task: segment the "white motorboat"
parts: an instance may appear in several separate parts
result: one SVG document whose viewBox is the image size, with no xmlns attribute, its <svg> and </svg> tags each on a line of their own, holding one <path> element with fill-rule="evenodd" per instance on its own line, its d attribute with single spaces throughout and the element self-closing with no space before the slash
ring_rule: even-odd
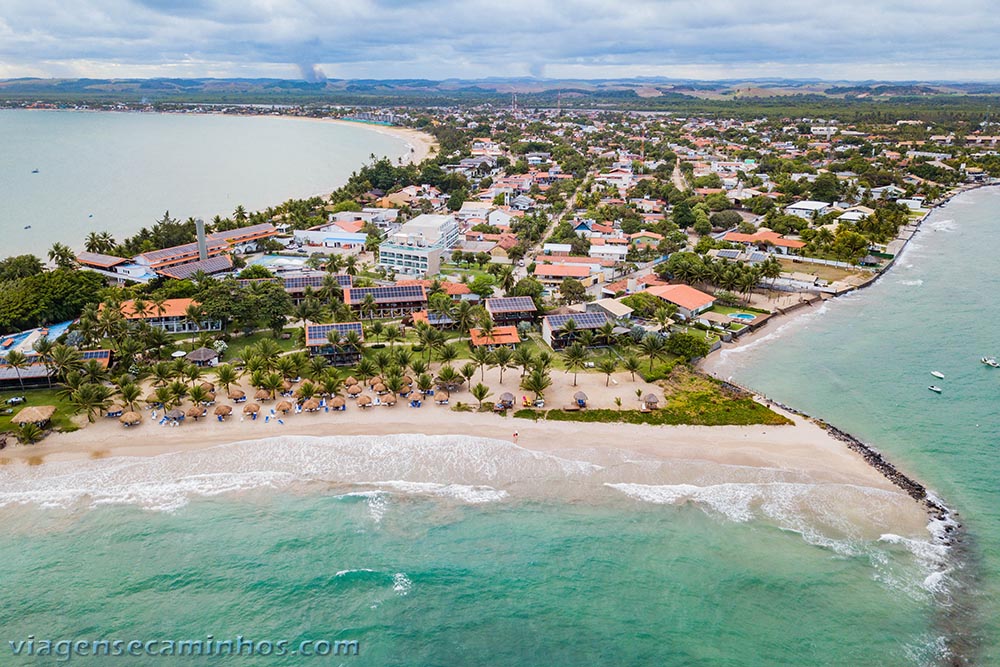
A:
<svg viewBox="0 0 1000 667">
<path fill-rule="evenodd" d="M 943 389 L 935 385 L 932 385 L 928 387 L 928 389 L 936 393 L 942 393 Z"/>
<path fill-rule="evenodd" d="M 981 360 L 982 363 L 993 368 L 1000 368 L 1000 365 L 994 357 L 983 357 Z"/>
<path fill-rule="evenodd" d="M 931 375 L 940 379 L 944 379 L 944 374 L 939 371 L 931 371 Z"/>
</svg>

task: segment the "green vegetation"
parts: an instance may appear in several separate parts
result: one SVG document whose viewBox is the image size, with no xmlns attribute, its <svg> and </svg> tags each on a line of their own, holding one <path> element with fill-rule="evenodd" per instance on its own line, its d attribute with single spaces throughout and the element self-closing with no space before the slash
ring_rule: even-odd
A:
<svg viewBox="0 0 1000 667">
<path fill-rule="evenodd" d="M 56 411 L 52 417 L 50 429 L 66 432 L 76 431 L 78 427 L 72 423 L 71 418 L 80 411 L 59 390 L 44 388 L 28 389 L 23 392 L 6 392 L 0 395 L 0 410 L 4 410 L 10 407 L 5 402 L 9 397 L 24 395 L 28 402 L 12 407 L 12 414 L 0 414 L 0 433 L 17 431 L 17 427 L 11 423 L 11 419 L 22 409 L 31 406 L 56 406 Z"/>
</svg>

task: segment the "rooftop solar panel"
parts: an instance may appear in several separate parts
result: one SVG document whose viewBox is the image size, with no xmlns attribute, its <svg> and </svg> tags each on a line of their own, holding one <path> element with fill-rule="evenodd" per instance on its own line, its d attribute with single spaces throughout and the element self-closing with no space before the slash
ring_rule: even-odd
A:
<svg viewBox="0 0 1000 667">
<path fill-rule="evenodd" d="M 536 307 L 531 297 L 522 296 L 518 297 L 509 297 L 491 298 L 486 300 L 486 308 L 492 313 L 529 312 L 536 312 Z"/>
<path fill-rule="evenodd" d="M 352 305 L 362 303 L 369 294 L 375 299 L 376 303 L 393 303 L 409 301 L 426 301 L 425 289 L 419 285 L 394 286 L 353 288 L 345 292 L 345 300 Z"/>
<path fill-rule="evenodd" d="M 722 249 L 717 252 L 717 256 L 728 259 L 736 259 L 740 253 L 740 251 L 733 249 Z"/>
<path fill-rule="evenodd" d="M 314 345 L 323 345 L 328 343 L 328 334 L 331 332 L 339 332 L 342 341 L 349 331 L 355 331 L 363 338 L 364 333 L 361 323 L 357 322 L 350 322 L 348 323 L 338 323 L 311 325 L 306 326 L 306 342 L 307 346 Z"/>
<path fill-rule="evenodd" d="M 545 318 L 553 330 L 557 330 L 563 328 L 568 321 L 572 320 L 578 330 L 591 329 L 599 328 L 609 321 L 607 314 L 594 312 L 592 313 L 566 314 L 552 315 Z"/>
<path fill-rule="evenodd" d="M 228 270 L 232 268 L 232 259 L 227 255 L 221 255 L 198 261 L 172 266 L 157 271 L 162 275 L 181 280 L 189 278 L 200 271 L 209 274 L 217 273 Z"/>
<path fill-rule="evenodd" d="M 82 352 L 82 360 L 95 359 L 104 359 L 110 357 L 110 350 L 90 350 Z"/>
</svg>

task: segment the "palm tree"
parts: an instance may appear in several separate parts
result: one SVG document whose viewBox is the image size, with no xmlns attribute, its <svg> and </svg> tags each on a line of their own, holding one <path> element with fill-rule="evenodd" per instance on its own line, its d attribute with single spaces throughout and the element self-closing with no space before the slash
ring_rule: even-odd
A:
<svg viewBox="0 0 1000 667">
<path fill-rule="evenodd" d="M 440 386 L 444 387 L 446 390 L 451 391 L 463 382 L 460 378 L 462 377 L 451 365 L 446 365 L 439 369 L 436 383 Z"/>
<path fill-rule="evenodd" d="M 374 338 L 377 343 L 379 338 L 384 331 L 384 326 L 382 322 L 378 321 L 374 321 L 369 325 L 368 330 L 368 334 Z"/>
<path fill-rule="evenodd" d="M 95 421 L 95 417 L 101 413 L 107 407 L 112 392 L 109 388 L 98 384 L 88 383 L 82 385 L 72 393 L 69 399 L 71 404 L 75 406 L 77 409 L 86 411 L 88 420 L 91 424 Z"/>
<path fill-rule="evenodd" d="M 24 423 L 17 429 L 16 436 L 19 442 L 26 445 L 33 444 L 41 440 L 44 435 L 44 431 L 34 423 Z"/>
<path fill-rule="evenodd" d="M 159 386 L 166 386 L 175 376 L 174 370 L 171 364 L 167 362 L 161 362 L 156 364 L 152 368 L 152 374 L 154 378 L 154 385 Z"/>
<path fill-rule="evenodd" d="M 51 351 L 51 362 L 55 369 L 58 377 L 65 378 L 68 373 L 77 369 L 82 365 L 82 354 L 75 348 L 60 344 L 56 344 Z"/>
<path fill-rule="evenodd" d="M 659 331 L 664 331 L 670 324 L 672 320 L 672 315 L 669 308 L 662 306 L 654 310 L 653 319 L 659 327 Z"/>
<path fill-rule="evenodd" d="M 480 346 L 473 349 L 471 354 L 471 358 L 479 368 L 481 372 L 481 380 L 485 380 L 485 367 L 493 362 L 493 357 L 490 351 L 484 346 Z"/>
<path fill-rule="evenodd" d="M 282 376 L 283 380 L 293 380 L 301 375 L 301 360 L 295 355 L 287 355 L 277 358 L 275 365 L 275 370 Z"/>
<path fill-rule="evenodd" d="M 401 375 L 397 373 L 387 375 L 384 379 L 384 384 L 387 390 L 397 395 L 404 390 L 404 383 Z"/>
<path fill-rule="evenodd" d="M 599 327 L 596 331 L 597 338 L 605 345 L 610 347 L 614 341 L 615 336 L 614 331 L 615 325 L 609 321 Z"/>
<path fill-rule="evenodd" d="M 320 382 L 323 392 L 328 395 L 333 396 L 338 394 L 342 387 L 344 380 L 340 378 L 336 370 L 331 368 L 321 377 Z"/>
<path fill-rule="evenodd" d="M 634 356 L 630 355 L 624 359 L 622 366 L 624 370 L 630 372 L 632 381 L 635 382 L 635 373 L 640 369 L 640 361 Z"/>
<path fill-rule="evenodd" d="M 15 349 L 10 351 L 6 358 L 6 363 L 15 370 L 22 393 L 24 390 L 23 380 L 21 376 L 21 370 L 25 368 L 29 365 L 28 359 L 26 355 L 20 351 Z"/>
<path fill-rule="evenodd" d="M 474 326 L 478 318 L 477 308 L 471 302 L 463 300 L 455 308 L 452 314 L 452 318 L 455 322 L 456 328 L 468 334 L 470 328 Z"/>
<path fill-rule="evenodd" d="M 312 380 L 319 381 L 329 368 L 329 362 L 324 356 L 315 356 L 308 360 L 307 367 L 307 374 Z"/>
<path fill-rule="evenodd" d="M 513 266 L 509 265 L 501 265 L 497 272 L 497 281 L 499 286 L 504 290 L 505 294 L 509 295 L 513 289 L 516 283 L 516 279 Z"/>
<path fill-rule="evenodd" d="M 62 243 L 56 241 L 48 251 L 48 259 L 54 263 L 59 268 L 73 268 L 75 265 L 75 256 L 69 247 Z"/>
<path fill-rule="evenodd" d="M 473 362 L 468 362 L 461 367 L 459 371 L 466 383 L 469 383 L 471 387 L 471 379 L 474 375 L 476 370 L 476 366 Z"/>
<path fill-rule="evenodd" d="M 272 400 L 275 396 L 277 391 L 283 387 L 284 383 L 284 379 L 280 373 L 267 373 L 262 379 L 261 384 L 261 388 L 268 391 Z"/>
<path fill-rule="evenodd" d="M 168 387 L 164 386 L 159 386 L 154 391 L 154 396 L 157 402 L 163 405 L 164 409 L 168 409 L 174 405 L 177 399 L 175 397 Z"/>
<path fill-rule="evenodd" d="M 356 368 L 358 375 L 360 375 L 363 381 L 375 375 L 377 369 L 373 361 L 369 358 L 364 358 L 359 361 Z"/>
<path fill-rule="evenodd" d="M 527 391 L 534 392 L 536 401 L 543 394 L 545 390 L 551 386 L 552 382 L 547 372 L 539 368 L 534 368 L 529 375 L 522 379 L 521 387 Z"/>
<path fill-rule="evenodd" d="M 617 361 L 612 357 L 608 356 L 600 360 L 597 365 L 598 370 L 599 370 L 606 375 L 606 387 L 609 386 L 611 376 L 617 369 Z"/>
<path fill-rule="evenodd" d="M 189 390 L 188 386 L 183 382 L 179 380 L 176 380 L 170 383 L 167 388 L 176 403 L 181 403 L 188 394 Z"/>
<path fill-rule="evenodd" d="M 385 327 L 384 337 L 387 342 L 389 342 L 391 347 L 394 347 L 394 344 L 403 338 L 404 334 L 400 327 L 393 325 Z"/>
<path fill-rule="evenodd" d="M 404 371 L 409 368 L 413 360 L 413 354 L 411 350 L 401 347 L 402 348 L 393 349 L 391 355 L 395 363 Z"/>
<path fill-rule="evenodd" d="M 562 351 L 562 356 L 567 368 L 567 372 L 574 372 L 574 380 L 573 387 L 577 386 L 577 375 L 579 370 L 585 367 L 588 354 L 587 349 L 579 343 L 574 343 Z"/>
<path fill-rule="evenodd" d="M 277 342 L 270 338 L 261 338 L 251 349 L 251 354 L 261 358 L 267 370 L 272 370 L 277 359 L 281 354 L 282 351 Z"/>
<path fill-rule="evenodd" d="M 344 334 L 343 341 L 343 345 L 347 348 L 357 352 L 361 350 L 363 346 L 363 340 L 360 334 L 354 330 L 350 330 Z"/>
<path fill-rule="evenodd" d="M 184 369 L 183 376 L 190 382 L 192 387 L 201 379 L 204 374 L 204 369 L 194 364 L 188 364 Z"/>
<path fill-rule="evenodd" d="M 515 365 L 521 367 L 521 377 L 524 377 L 528 371 L 534 364 L 535 360 L 531 350 L 527 347 L 523 346 L 518 348 L 514 351 L 512 360 Z"/>
<path fill-rule="evenodd" d="M 375 313 L 377 309 L 377 302 L 372 294 L 366 294 L 360 306 L 360 311 L 363 318 L 368 319 L 372 319 L 375 317 Z"/>
<path fill-rule="evenodd" d="M 409 367 L 415 375 L 419 375 L 425 373 L 428 367 L 427 363 L 423 359 L 417 358 L 412 361 L 409 365 Z"/>
<path fill-rule="evenodd" d="M 194 405 L 199 405 L 208 401 L 208 392 L 200 386 L 196 386 L 190 390 L 189 397 Z"/>
<path fill-rule="evenodd" d="M 433 387 L 433 378 L 427 373 L 420 373 L 416 379 L 417 388 L 422 394 L 426 395 Z"/>
<path fill-rule="evenodd" d="M 553 362 L 552 354 L 546 351 L 542 351 L 534 358 L 534 367 L 547 371 L 552 366 Z"/>
<path fill-rule="evenodd" d="M 514 355 L 511 349 L 507 347 L 500 347 L 493 351 L 493 365 L 497 366 L 499 370 L 499 381 L 501 385 L 503 381 L 503 374 L 505 370 L 511 367 Z"/>
<path fill-rule="evenodd" d="M 345 273 L 350 276 L 356 276 L 358 272 L 357 261 L 357 256 L 351 255 L 346 258 L 345 263 Z"/>
<path fill-rule="evenodd" d="M 130 382 L 124 384 L 120 387 L 119 391 L 123 404 L 128 411 L 135 411 L 139 399 L 141 395 L 141 388 L 135 384 Z"/>
<path fill-rule="evenodd" d="M 228 393 L 232 385 L 237 382 L 239 375 L 238 371 L 232 366 L 228 364 L 224 364 L 216 367 L 216 379 L 220 386 Z"/>
<path fill-rule="evenodd" d="M 477 383 L 471 390 L 473 397 L 476 398 L 479 403 L 479 409 L 481 410 L 484 399 L 490 395 L 490 391 L 489 387 L 481 383 Z"/>
<path fill-rule="evenodd" d="M 458 349 L 453 345 L 444 344 L 440 349 L 438 353 L 439 360 L 444 364 L 448 364 L 456 360 L 459 355 Z"/>
<path fill-rule="evenodd" d="M 652 373 L 654 361 L 663 357 L 666 345 L 665 340 L 657 334 L 650 333 L 643 337 L 639 344 L 639 347 L 643 354 L 649 357 L 649 372 Z"/>
<path fill-rule="evenodd" d="M 46 369 L 47 383 L 50 388 L 52 387 L 51 378 L 53 367 L 53 361 L 51 357 L 54 345 L 46 336 L 43 336 L 33 343 L 33 349 Z"/>
</svg>

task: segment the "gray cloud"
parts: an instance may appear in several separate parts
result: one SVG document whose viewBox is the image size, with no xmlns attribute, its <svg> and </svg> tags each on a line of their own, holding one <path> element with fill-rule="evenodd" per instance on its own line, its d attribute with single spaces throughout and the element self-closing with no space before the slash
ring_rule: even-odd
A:
<svg viewBox="0 0 1000 667">
<path fill-rule="evenodd" d="M 686 76 L 765 75 L 823 76 L 827 78 L 996 78 L 1000 59 L 994 52 L 995 35 L 1000 34 L 1000 15 L 989 0 L 841 0 L 835 1 L 779 0 L 751 3 L 728 0 L 633 0 L 625 4 L 590 0 L 509 0 L 501 5 L 483 0 L 0 0 L 0 76 L 76 74 L 133 76 L 168 75 L 276 75 L 322 81 L 328 71 L 340 77 L 429 78 L 526 75 L 539 76 L 621 76 L 636 73 Z"/>
</svg>

